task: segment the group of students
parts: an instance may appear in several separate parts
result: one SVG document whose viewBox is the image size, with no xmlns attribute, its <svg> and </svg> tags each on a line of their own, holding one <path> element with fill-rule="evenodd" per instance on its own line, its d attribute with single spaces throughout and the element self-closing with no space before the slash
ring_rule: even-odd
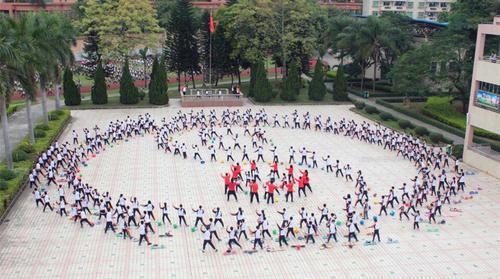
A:
<svg viewBox="0 0 500 279">
<path fill-rule="evenodd" d="M 296 110 L 291 116 L 291 123 L 288 115 L 281 116 L 273 115 L 271 124 L 264 109 L 254 113 L 249 109 L 244 112 L 224 110 L 220 116 L 212 109 L 207 115 L 203 110 L 186 114 L 180 111 L 168 122 L 164 117 L 158 125 L 148 113 L 135 119 L 128 117 L 123 120 L 111 121 L 105 129 L 98 127 L 83 130 L 84 138 L 82 143 L 77 131 L 72 132 L 73 144 L 55 142 L 47 151 L 42 153 L 29 176 L 29 183 L 33 190 L 36 206 L 43 205 L 43 211 L 56 209 L 58 214 L 68 216 L 75 222 L 94 226 L 89 207 L 99 208 L 98 220 L 105 219 L 104 232 L 119 230 L 124 238 L 132 238 L 131 224 L 138 228 L 139 246 L 144 242 L 151 244 L 147 234 L 154 233 L 155 207 L 151 201 L 141 205 L 135 197 L 128 200 L 121 194 L 114 205 L 109 192 L 103 193 L 83 182 L 79 174 L 79 169 L 90 156 L 103 151 L 107 145 L 127 140 L 138 135 L 151 134 L 155 136 L 158 148 L 186 158 L 190 157 L 202 161 L 202 155 L 197 145 L 192 146 L 193 154 L 187 155 L 187 144 L 174 141 L 172 137 L 183 131 L 198 130 L 202 146 L 207 148 L 212 161 L 217 162 L 214 143 L 218 140 L 218 149 L 225 149 L 227 161 L 235 161 L 229 149 L 241 149 L 242 160 L 250 163 L 249 169 L 243 173 L 240 163 L 232 163 L 230 172 L 222 175 L 228 202 L 232 196 L 237 201 L 237 190 L 242 190 L 242 184 L 250 188 L 250 203 L 259 202 L 259 162 L 264 162 L 264 146 L 269 145 L 263 125 L 294 129 L 313 129 L 374 144 L 414 163 L 418 170 L 418 175 L 400 188 L 391 187 L 388 194 L 381 196 L 378 215 L 387 214 L 387 208 L 399 205 L 399 218 L 406 217 L 412 211 L 414 228 L 418 230 L 421 219 L 420 208 L 428 208 L 429 221 L 435 221 L 435 214 L 441 214 L 441 206 L 460 190 L 464 191 L 465 175 L 456 159 L 452 170 L 449 164 L 450 157 L 440 149 L 428 145 L 419 139 L 376 125 L 364 122 L 359 124 L 354 121 L 341 120 L 337 123 L 328 117 L 324 123 L 319 116 L 313 117 L 308 113 L 304 114 L 302 122 Z M 290 147 L 288 161 L 290 165 L 280 178 L 277 148 L 271 141 L 271 158 L 269 180 L 263 184 L 265 189 L 264 198 L 268 204 L 275 201 L 274 192 L 286 188 L 285 200 L 293 202 L 294 184 L 298 184 L 299 195 L 306 195 L 306 188 L 312 193 L 307 167 L 311 169 L 318 168 L 316 153 L 302 148 L 299 175 L 295 178 L 295 149 Z M 203 252 L 208 244 L 215 249 L 212 239 L 214 235 L 220 240 L 217 230 L 217 224 L 228 233 L 228 247 L 240 246 L 239 241 L 242 235 L 247 239 L 247 232 L 253 234 L 254 250 L 258 244 L 262 249 L 265 235 L 271 237 L 269 220 L 263 211 L 258 213 L 258 223 L 250 229 L 241 208 L 234 214 L 236 221 L 234 226 L 224 227 L 220 208 L 213 209 L 214 217 L 207 222 L 203 206 L 193 209 L 196 218 L 194 226 L 201 226 L 200 230 L 204 235 Z M 326 204 L 319 208 L 321 217 L 318 223 L 313 213 L 308 214 L 304 207 L 299 211 L 297 220 L 284 209 L 278 212 L 283 222 L 276 224 L 279 246 L 288 245 L 287 237 L 302 233 L 306 243 L 314 243 L 321 224 L 325 221 L 326 242 L 337 241 L 336 215 L 328 210 Z M 349 193 L 345 198 L 347 241 L 358 240 L 360 218 L 369 219 L 371 207 L 369 189 L 360 170 L 355 181 L 352 177 L 351 165 L 342 166 L 326 155 L 324 169 L 355 183 L 354 201 Z M 234 127 L 244 128 L 243 136 L 250 136 L 257 159 L 249 159 L 246 145 L 240 146 L 239 135 L 233 131 Z M 187 225 L 187 214 L 183 204 L 171 208 L 176 211 L 180 225 Z M 171 221 L 167 202 L 155 209 L 160 210 L 163 223 Z M 378 218 L 374 218 L 372 237 L 380 242 L 380 227 Z M 231 136 L 234 143 L 226 148 L 221 133 L 217 133 L 217 129 L 226 129 L 226 136 Z M 53 183 L 59 199 L 52 203 L 49 192 Z M 55 177 L 63 173 L 66 186 L 59 183 Z M 66 201 L 67 192 L 73 197 L 71 202 Z M 429 192 L 434 198 L 427 205 Z M 42 186 L 41 177 L 45 178 L 47 186 Z M 401 190 L 401 204 L 398 198 L 397 190 Z M 311 118 L 315 125 L 311 128 Z"/>
</svg>

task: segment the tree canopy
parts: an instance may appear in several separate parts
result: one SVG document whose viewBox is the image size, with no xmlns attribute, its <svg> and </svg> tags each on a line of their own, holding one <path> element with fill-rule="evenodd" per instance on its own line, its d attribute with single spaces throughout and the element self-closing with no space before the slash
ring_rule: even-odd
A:
<svg viewBox="0 0 500 279">
<path fill-rule="evenodd" d="M 100 50 L 102 54 L 108 57 L 128 55 L 138 44 L 154 47 L 158 46 L 159 35 L 162 31 L 158 24 L 154 8 L 149 0 L 109 0 L 105 1 L 95 0 L 88 0 L 81 8 L 83 11 L 82 16 L 77 23 L 83 34 L 97 36 Z"/>
</svg>

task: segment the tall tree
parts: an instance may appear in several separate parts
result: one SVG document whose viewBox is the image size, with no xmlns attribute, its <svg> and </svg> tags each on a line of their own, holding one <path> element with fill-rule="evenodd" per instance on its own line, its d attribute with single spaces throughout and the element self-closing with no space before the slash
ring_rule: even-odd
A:
<svg viewBox="0 0 500 279">
<path fill-rule="evenodd" d="M 16 90 L 16 86 L 15 82 L 18 81 L 25 83 L 29 80 L 24 66 L 28 60 L 27 53 L 31 52 L 31 48 L 30 39 L 26 31 L 26 15 L 21 15 L 15 19 L 4 15 L 0 15 L 0 117 L 1 119 L 5 154 L 7 165 L 9 169 L 13 169 L 12 153 L 9 135 L 9 125 L 7 113 L 7 103 L 12 93 Z"/>
<path fill-rule="evenodd" d="M 345 27 L 339 35 L 338 33 L 337 40 L 338 38 L 337 46 L 345 51 L 353 61 L 353 64 L 357 65 L 361 70 L 361 90 L 364 90 L 364 85 L 366 69 L 373 64 L 371 60 L 371 57 L 369 52 L 363 50 L 361 46 L 361 40 L 359 39 L 358 32 L 363 26 L 361 21 L 354 21 L 353 23 Z"/>
<path fill-rule="evenodd" d="M 166 80 L 166 67 L 164 61 L 164 57 L 161 57 L 159 63 L 157 58 L 155 56 L 153 63 L 153 68 L 150 81 L 149 88 L 149 95 L 148 93 L 150 103 L 156 105 L 164 105 L 168 103 L 168 94 L 167 89 L 168 91 Z"/>
<path fill-rule="evenodd" d="M 97 68 L 94 77 L 94 84 L 91 91 L 91 99 L 93 104 L 108 104 L 107 87 L 105 77 L 105 73 L 101 61 L 99 61 L 97 65 Z"/>
<path fill-rule="evenodd" d="M 333 98 L 336 101 L 347 101 L 349 100 L 347 92 L 347 84 L 346 77 L 344 71 L 344 67 L 342 64 L 338 66 L 336 75 L 334 83 L 334 87 Z"/>
<path fill-rule="evenodd" d="M 96 31 L 92 31 L 87 35 L 85 36 L 83 49 L 82 60 L 82 65 L 81 69 L 86 76 L 93 78 L 98 64 L 101 59 L 101 55 L 99 51 L 98 36 Z"/>
<path fill-rule="evenodd" d="M 130 73 L 129 64 L 129 62 L 127 58 L 122 69 L 122 75 L 120 79 L 120 103 L 123 104 L 137 104 L 139 101 L 139 94 L 138 89 L 139 88 L 135 87 L 133 79 Z"/>
<path fill-rule="evenodd" d="M 319 101 L 323 100 L 326 93 L 326 88 L 324 82 L 324 74 L 322 62 L 320 58 L 318 58 L 316 62 L 313 78 L 310 83 L 309 85 L 308 94 L 310 100 Z"/>
<path fill-rule="evenodd" d="M 380 64 L 381 57 L 386 50 L 393 50 L 396 48 L 392 39 L 388 34 L 392 33 L 394 29 L 386 21 L 375 16 L 370 16 L 362 23 L 361 27 L 357 33 L 360 51 L 366 57 L 370 57 L 373 62 L 373 67 L 372 90 L 375 91 L 375 87 L 377 76 L 377 71 Z"/>
<path fill-rule="evenodd" d="M 73 76 L 71 69 L 67 68 L 66 68 L 64 72 L 63 79 L 63 92 L 66 106 L 76 106 L 81 104 L 81 99 L 80 88 L 77 87 L 74 81 Z"/>
<path fill-rule="evenodd" d="M 393 91 L 404 94 L 407 97 L 413 94 L 424 95 L 429 89 L 429 83 L 427 79 L 430 73 L 430 63 L 432 59 L 431 55 L 432 51 L 431 46 L 427 44 L 403 54 L 393 66 L 389 74 L 393 82 Z"/>
<path fill-rule="evenodd" d="M 157 15 L 150 0 L 88 0 L 83 7 L 83 15 L 77 23 L 78 26 L 85 35 L 97 34 L 100 52 L 106 57 L 122 57 L 128 55 L 133 49 L 139 45 L 145 45 L 149 47 L 158 47 L 160 35 L 162 30 L 158 25 Z"/>
<path fill-rule="evenodd" d="M 195 87 L 194 74 L 199 71 L 199 56 L 197 47 L 197 43 L 195 38 L 196 30 L 193 20 L 193 7 L 189 0 L 177 0 L 175 8 L 171 11 L 170 20 L 166 30 L 167 32 L 167 37 L 165 43 L 165 52 L 170 70 L 171 70 L 177 73 L 177 78 L 179 81 L 178 88 L 180 92 L 180 83 L 181 73 L 189 73 L 192 79 L 193 87 Z"/>
<path fill-rule="evenodd" d="M 267 78 L 267 71 L 265 68 L 263 61 L 258 61 L 256 67 L 255 81 L 254 90 L 254 99 L 259 102 L 268 102 L 271 100 L 273 96 L 272 87 L 268 79 Z"/>
<path fill-rule="evenodd" d="M 288 74 L 283 80 L 282 86 L 282 90 L 280 94 L 281 99 L 288 101 L 296 101 L 301 89 L 302 85 L 301 86 L 300 68 L 297 62 L 292 63 Z"/>
</svg>

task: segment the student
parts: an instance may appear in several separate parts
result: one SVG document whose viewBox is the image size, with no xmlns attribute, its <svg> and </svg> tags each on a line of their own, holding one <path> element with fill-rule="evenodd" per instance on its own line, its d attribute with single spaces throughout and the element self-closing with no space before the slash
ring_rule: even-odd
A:
<svg viewBox="0 0 500 279">
<path fill-rule="evenodd" d="M 233 244 L 237 245 L 241 250 L 242 248 L 242 247 L 238 242 L 236 239 L 236 236 L 237 230 L 235 229 L 231 226 L 232 227 L 226 228 L 226 232 L 228 233 L 228 237 L 229 239 L 228 241 L 229 251 L 233 250 L 232 249 L 232 244 Z"/>
<path fill-rule="evenodd" d="M 369 227 L 374 229 L 372 236 L 372 243 L 376 242 L 375 241 L 375 237 L 379 238 L 378 239 L 378 242 L 382 241 L 380 240 L 380 236 L 379 231 L 380 227 L 377 221 L 379 220 L 375 219 L 374 220 L 374 224 L 371 226 Z"/>
<path fill-rule="evenodd" d="M 351 242 L 351 238 L 354 238 L 357 242 L 358 240 L 358 239 L 356 235 L 356 229 L 353 222 L 352 221 L 347 224 L 348 228 L 348 242 Z"/>
<path fill-rule="evenodd" d="M 313 242 L 314 245 L 315 242 L 314 238 L 315 228 L 312 222 L 310 221 L 307 226 L 306 244 L 308 244 L 310 240 Z"/>
<path fill-rule="evenodd" d="M 413 226 L 414 230 L 419 230 L 419 223 L 421 220 L 420 211 L 419 213 L 418 209 L 416 213 L 412 213 L 412 216 L 414 216 L 414 222 Z"/>
<path fill-rule="evenodd" d="M 201 228 L 205 227 L 209 229 L 210 233 L 213 235 L 215 235 L 218 240 L 218 241 L 222 241 L 221 240 L 218 235 L 215 224 L 214 223 L 212 218 L 209 218 L 209 220 L 208 224 L 204 224 L 206 223 L 202 221 L 202 225 Z"/>
<path fill-rule="evenodd" d="M 80 213 L 80 222 L 81 228 L 83 228 L 83 224 L 84 222 L 88 224 L 91 228 L 92 227 L 95 225 L 89 221 L 86 214 L 84 210 L 81 210 Z"/>
<path fill-rule="evenodd" d="M 44 213 L 47 207 L 52 211 L 53 211 L 53 207 L 52 207 L 50 198 L 47 192 L 45 190 L 43 197 L 43 202 L 44 208 L 43 206 L 43 211 Z"/>
<path fill-rule="evenodd" d="M 227 197 L 227 201 L 229 201 L 231 196 L 233 196 L 237 202 L 238 200 L 236 193 L 236 189 L 238 185 L 234 178 L 232 178 L 228 186 Z"/>
<path fill-rule="evenodd" d="M 196 218 L 195 222 L 194 227 L 197 227 L 198 223 L 198 222 L 203 223 L 204 211 L 201 205 L 200 205 L 198 209 L 197 210 L 193 209 L 191 210 L 196 213 Z"/>
<path fill-rule="evenodd" d="M 33 193 L 35 200 L 36 206 L 37 208 L 39 203 L 43 205 L 44 205 L 44 203 L 42 199 L 42 196 L 40 192 L 37 187 L 35 187 Z"/>
<path fill-rule="evenodd" d="M 146 241 L 146 242 L 148 246 L 152 244 L 151 243 L 148 238 L 147 235 L 146 224 L 145 226 L 144 221 L 141 221 L 139 228 L 139 241 L 138 245 L 141 246 L 143 240 Z"/>
<path fill-rule="evenodd" d="M 257 203 L 260 203 L 259 199 L 258 190 L 259 187 L 257 183 L 256 184 L 256 180 L 252 180 L 252 182 L 250 184 L 250 203 L 253 203 L 254 196 L 255 198 Z"/>
<path fill-rule="evenodd" d="M 274 195 L 274 192 L 275 190 L 279 193 L 277 190 L 277 186 L 274 184 L 272 180 L 268 182 L 266 182 L 267 190 L 267 204 L 269 204 L 271 200 L 272 205 L 273 204 L 275 203 Z"/>
<path fill-rule="evenodd" d="M 69 216 L 68 215 L 66 211 L 66 204 L 64 200 L 61 200 L 59 203 L 59 212 L 61 217 L 62 217 L 64 212 L 65 216 Z"/>
<path fill-rule="evenodd" d="M 259 225 L 257 225 L 255 231 L 252 231 L 250 232 L 254 234 L 254 243 L 253 250 L 256 250 L 256 246 L 259 245 L 262 251 L 263 247 L 262 238 L 262 233 L 261 226 Z"/>
<path fill-rule="evenodd" d="M 106 223 L 104 232 L 107 233 L 108 229 L 110 229 L 114 232 L 116 232 L 112 222 L 113 222 L 113 213 L 112 215 L 111 210 L 108 209 L 106 213 Z"/>
<path fill-rule="evenodd" d="M 216 226 L 219 222 L 223 228 L 224 227 L 224 223 L 222 219 L 222 212 L 219 207 L 216 208 L 211 211 L 215 214 L 214 226 Z"/>
<path fill-rule="evenodd" d="M 247 226 L 244 219 L 239 224 L 237 229 L 238 233 L 238 242 L 243 234 L 244 235 L 246 240 L 248 240 L 248 237 L 246 232 L 247 230 Z"/>
<path fill-rule="evenodd" d="M 173 206 L 173 208 L 177 210 L 178 217 L 179 221 L 179 226 L 182 226 L 183 221 L 186 227 L 188 226 L 185 218 L 186 214 L 185 208 L 184 210 L 182 203 L 181 205 L 180 203 L 179 207 Z"/>
<path fill-rule="evenodd" d="M 328 233 L 327 243 L 329 243 L 330 239 L 334 238 L 335 242 L 338 242 L 337 239 L 336 235 L 337 231 L 336 227 L 335 220 L 331 220 L 327 223 Z"/>
<path fill-rule="evenodd" d="M 215 247 L 212 241 L 212 234 L 207 226 L 204 230 L 203 226 L 200 230 L 203 234 L 204 235 L 204 239 L 203 244 L 202 251 L 204 254 L 205 250 L 207 244 L 211 246 L 215 251 L 216 252 L 218 251 Z"/>
<path fill-rule="evenodd" d="M 286 239 L 287 223 L 286 221 L 283 225 L 284 226 L 280 226 L 278 223 L 277 225 L 279 232 L 279 236 L 278 243 L 279 241 L 279 246 L 282 247 L 283 243 L 287 246 L 288 246 L 288 243 Z"/>
<path fill-rule="evenodd" d="M 289 180 L 289 181 L 285 183 L 287 190 L 286 194 L 285 195 L 286 202 L 288 202 L 290 196 L 291 199 L 291 202 L 293 202 L 294 183 L 294 181 L 293 180 Z"/>
<path fill-rule="evenodd" d="M 166 218 L 170 225 L 171 224 L 172 224 L 170 219 L 169 218 L 168 211 L 168 207 L 166 202 L 165 201 L 162 208 L 161 203 L 159 206 L 160 210 L 161 208 L 162 216 L 162 220 L 163 224 L 165 224 L 165 220 Z M 130 225 L 130 221 L 129 219 L 129 223 Z M 134 222 L 135 224 L 135 221 Z"/>
<path fill-rule="evenodd" d="M 318 209 L 321 213 L 320 222 L 319 220 L 319 224 L 320 226 L 324 218 L 326 222 L 327 220 L 328 222 L 328 215 L 329 211 L 327 207 L 326 208 L 326 204 L 323 204 L 323 208 L 318 207 Z"/>
<path fill-rule="evenodd" d="M 155 232 L 152 226 L 151 222 L 151 218 L 149 214 L 148 215 L 146 211 L 144 211 L 143 220 L 145 224 L 147 233 L 149 228 L 149 231 L 150 229 L 152 233 L 155 234 Z"/>
</svg>

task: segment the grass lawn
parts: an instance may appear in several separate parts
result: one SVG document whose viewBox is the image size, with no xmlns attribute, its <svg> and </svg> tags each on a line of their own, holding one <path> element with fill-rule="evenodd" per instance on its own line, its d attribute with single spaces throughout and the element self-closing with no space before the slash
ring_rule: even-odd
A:
<svg viewBox="0 0 500 279">
<path fill-rule="evenodd" d="M 10 102 L 8 107 L 7 110 L 7 115 L 10 116 L 17 111 L 18 111 L 24 107 L 25 107 L 25 100 L 14 100 Z"/>
</svg>

